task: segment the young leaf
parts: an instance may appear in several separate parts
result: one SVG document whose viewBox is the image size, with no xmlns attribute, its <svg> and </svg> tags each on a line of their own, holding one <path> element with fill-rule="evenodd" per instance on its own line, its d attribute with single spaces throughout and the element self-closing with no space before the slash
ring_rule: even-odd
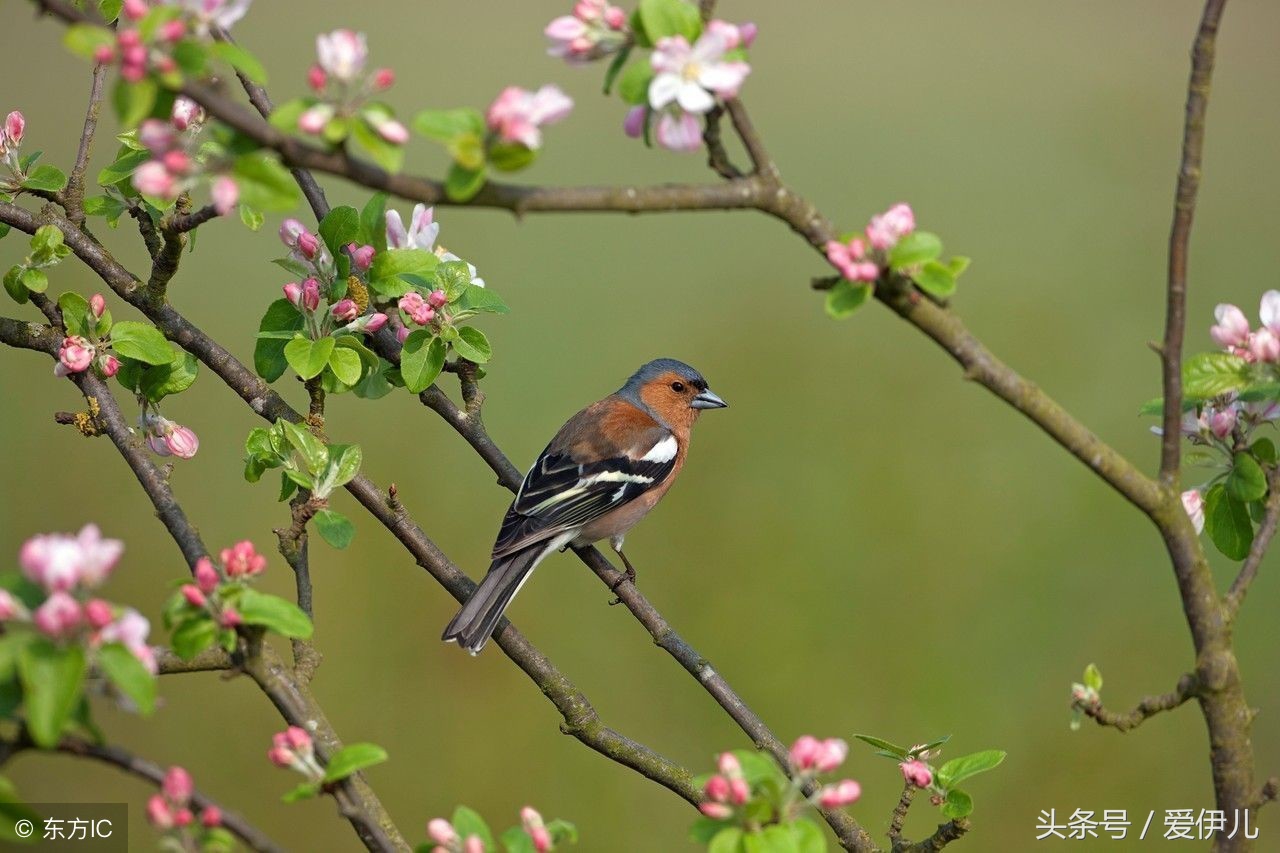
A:
<svg viewBox="0 0 1280 853">
<path fill-rule="evenodd" d="M 38 167 L 28 174 L 27 178 L 20 184 L 24 189 L 54 192 L 61 190 L 67 184 L 67 177 L 62 171 L 51 165 L 46 164 Z"/>
<path fill-rule="evenodd" d="M 319 225 L 319 233 L 334 258 L 340 256 L 344 247 L 358 238 L 360 229 L 360 213 L 353 207 L 344 205 L 332 208 Z"/>
<path fill-rule="evenodd" d="M 347 745 L 331 757 L 325 769 L 324 782 L 336 782 L 366 768 L 386 761 L 389 755 L 381 746 L 369 743 L 357 743 Z"/>
<path fill-rule="evenodd" d="M 98 651 L 97 662 L 104 674 L 118 690 L 132 701 L 143 715 L 149 715 L 154 711 L 156 698 L 156 680 L 142 663 L 122 643 L 114 642 L 103 645 Z"/>
<path fill-rule="evenodd" d="M 247 78 L 253 83 L 264 84 L 267 77 L 265 69 L 257 58 L 239 45 L 224 41 L 214 41 L 209 44 L 209 50 L 216 56 L 222 59 Z"/>
<path fill-rule="evenodd" d="M 200 614 L 178 625 L 171 634 L 171 645 L 178 657 L 184 660 L 190 660 L 200 652 L 212 646 L 217 640 L 218 626 L 207 614 Z"/>
<path fill-rule="evenodd" d="M 521 826 L 513 826 L 505 830 L 500 837 L 504 850 L 508 853 L 537 853 L 532 838 Z"/>
<path fill-rule="evenodd" d="M 1084 671 L 1083 677 L 1084 685 L 1096 691 L 1101 691 L 1103 684 L 1103 679 L 1099 669 L 1094 663 L 1090 663 Z"/>
<path fill-rule="evenodd" d="M 237 158 L 233 167 L 234 176 L 240 189 L 240 202 L 258 210 L 277 211 L 289 211 L 296 205 L 298 198 L 298 189 L 289 171 L 274 159 L 262 152 L 253 152 Z"/>
<path fill-rule="evenodd" d="M 648 62 L 641 61 L 632 65 L 625 70 L 618 79 L 618 92 L 623 101 L 632 105 L 648 104 L 648 90 L 654 76 L 654 71 Z"/>
<path fill-rule="evenodd" d="M 245 588 L 238 601 L 237 609 L 243 621 L 247 624 L 262 626 L 285 637 L 306 639 L 311 636 L 313 629 L 311 621 L 301 609 L 291 602 L 279 597 L 260 592 L 252 588 Z"/>
<path fill-rule="evenodd" d="M 641 0 L 637 8 L 648 38 L 655 42 L 664 37 L 681 35 L 690 43 L 695 42 L 702 30 L 702 24 L 697 5 L 683 0 Z"/>
<path fill-rule="evenodd" d="M 139 166 L 151 159 L 151 153 L 146 150 L 136 150 L 125 147 L 115 162 L 100 171 L 97 178 L 98 184 L 105 187 L 113 186 L 127 180 Z"/>
<path fill-rule="evenodd" d="M 953 820 L 965 817 L 971 813 L 973 808 L 972 798 L 965 792 L 958 789 L 950 789 L 941 810 L 943 815 Z"/>
<path fill-rule="evenodd" d="M 444 365 L 447 349 L 445 342 L 424 329 L 418 329 L 411 333 L 405 340 L 401 356 L 401 374 L 408 390 L 416 395 L 431 385 L 440 374 Z"/>
<path fill-rule="evenodd" d="M 500 297 L 489 288 L 468 285 L 458 297 L 453 306 L 459 311 L 470 311 L 480 313 L 493 313 L 504 314 L 509 313 L 510 309 Z"/>
<path fill-rule="evenodd" d="M 1240 357 L 1221 352 L 1207 352 L 1194 355 L 1183 364 L 1183 391 L 1189 396 L 1205 398 L 1213 397 L 1243 387 L 1248 381 L 1245 361 Z"/>
<path fill-rule="evenodd" d="M 159 330 L 149 324 L 133 321 L 121 321 L 114 324 L 111 330 L 111 339 L 112 347 L 117 354 L 151 365 L 167 365 L 174 359 L 174 352 Z"/>
<path fill-rule="evenodd" d="M 1257 500 L 1265 496 L 1268 487 L 1266 475 L 1261 467 L 1249 452 L 1239 452 L 1234 455 L 1233 467 L 1225 482 L 1225 487 L 1228 494 L 1240 502 L 1247 503 Z"/>
<path fill-rule="evenodd" d="M 326 337 L 313 341 L 299 335 L 284 345 L 284 355 L 287 362 L 302 379 L 310 379 L 320 374 L 328 364 L 335 345 L 332 337 Z"/>
<path fill-rule="evenodd" d="M 904 759 L 908 756 L 908 749 L 879 738 L 873 736 L 860 734 L 853 734 L 854 738 L 862 741 L 878 749 L 892 753 L 897 756 Z"/>
<path fill-rule="evenodd" d="M 1247 556 L 1254 537 L 1253 525 L 1246 505 L 1228 494 L 1221 483 L 1210 488 L 1205 497 L 1205 528 L 1217 549 L 1232 560 L 1242 560 Z"/>
<path fill-rule="evenodd" d="M 180 350 L 172 353 L 174 359 L 167 364 L 148 367 L 142 370 L 137 386 L 138 390 L 153 402 L 158 402 L 167 396 L 180 393 L 190 387 L 197 377 L 199 364 L 194 355 Z"/>
<path fill-rule="evenodd" d="M 359 382 L 363 371 L 363 365 L 360 356 L 355 350 L 344 347 L 335 347 L 329 357 L 329 366 L 338 380 L 348 386 L 354 386 Z"/>
<path fill-rule="evenodd" d="M 522 144 L 514 143 L 499 143 L 491 144 L 488 153 L 488 160 L 496 170 L 511 172 L 521 170 L 532 164 L 538 153 Z M 476 163 L 473 167 L 478 167 L 483 161 L 483 157 L 480 163 Z"/>
<path fill-rule="evenodd" d="M 485 130 L 483 117 L 473 108 L 459 108 L 450 110 L 428 110 L 418 113 L 411 122 L 413 129 L 423 136 L 446 144 L 455 137 L 464 133 L 483 134 Z"/>
<path fill-rule="evenodd" d="M 85 336 L 92 325 L 96 325 L 96 319 L 92 319 L 88 302 L 82 295 L 70 291 L 62 294 L 58 297 L 57 304 L 62 313 L 63 322 L 68 335 L 79 336 Z"/>
<path fill-rule="evenodd" d="M 329 451 L 323 443 L 302 426 L 286 420 L 279 420 L 280 424 L 288 441 L 302 457 L 307 468 L 310 472 L 317 475 L 325 469 L 329 460 Z"/>
<path fill-rule="evenodd" d="M 835 319 L 841 319 L 846 318 L 867 302 L 874 290 L 870 284 L 856 284 L 842 279 L 833 286 L 827 293 L 825 300 L 825 308 L 827 315 Z"/>
<path fill-rule="evenodd" d="M 603 83 L 603 94 L 610 95 L 615 81 L 618 75 L 626 64 L 631 54 L 633 48 L 632 44 L 628 43 L 617 53 L 607 68 Z"/>
<path fill-rule="evenodd" d="M 933 260 L 924 263 L 919 271 L 915 272 L 912 277 L 915 282 L 922 290 L 938 299 L 945 299 L 954 295 L 956 288 L 955 276 L 947 266 Z"/>
<path fill-rule="evenodd" d="M 450 167 L 446 175 L 445 186 L 446 195 L 453 201 L 462 202 L 468 201 L 478 193 L 485 183 L 485 172 L 484 168 L 474 169 L 468 169 L 455 162 Z"/>
<path fill-rule="evenodd" d="M 720 830 L 712 839 L 707 849 L 707 853 L 742 853 L 743 847 L 744 832 L 741 828 L 734 826 L 729 826 Z"/>
<path fill-rule="evenodd" d="M 355 532 L 354 524 L 345 516 L 335 511 L 328 509 L 321 509 L 316 514 L 313 521 L 320 536 L 332 547 L 339 549 L 345 549 L 353 539 Z"/>
<path fill-rule="evenodd" d="M 359 445 L 331 445 L 329 449 L 329 464 L 325 474 L 327 480 L 331 480 L 334 488 L 340 487 L 351 481 L 358 474 L 362 461 L 362 451 Z"/>
<path fill-rule="evenodd" d="M 118 80 L 113 91 L 112 102 L 121 126 L 127 128 L 134 127 L 150 114 L 156 101 L 158 86 L 155 80 L 148 77 L 132 84 L 122 79 Z"/>
<path fill-rule="evenodd" d="M 942 248 L 941 240 L 934 234 L 921 231 L 916 231 L 903 237 L 890 251 L 888 257 L 890 268 L 896 271 L 908 266 L 920 264 L 934 260 L 941 254 Z"/>
<path fill-rule="evenodd" d="M 473 810 L 460 804 L 455 810 L 450 821 L 460 837 L 465 838 L 473 834 L 479 836 L 484 843 L 486 850 L 494 849 L 494 843 L 492 834 L 488 826 L 480 815 Z"/>
<path fill-rule="evenodd" d="M 1006 752 L 999 750 L 987 750 L 949 760 L 938 769 L 938 780 L 940 785 L 945 788 L 949 788 L 965 779 L 994 768 L 1000 764 L 1006 756 Z"/>
<path fill-rule="evenodd" d="M 354 139 L 383 170 L 392 173 L 397 172 L 403 163 L 404 151 L 403 146 L 390 142 L 383 138 L 362 114 L 351 122 L 350 128 Z"/>
<path fill-rule="evenodd" d="M 470 326 L 463 326 L 458 329 L 458 338 L 452 342 L 452 346 L 459 356 L 477 364 L 487 363 L 492 356 L 492 349 L 486 337 L 480 330 Z"/>
<path fill-rule="evenodd" d="M 79 703 L 87 666 L 83 647 L 76 645 L 59 647 L 44 639 L 39 639 L 25 645 L 19 659 L 19 671 L 23 689 L 27 728 L 36 745 L 47 749 L 55 746 Z"/>
<path fill-rule="evenodd" d="M 388 195 L 382 191 L 373 195 L 360 211 L 360 227 L 358 241 L 363 244 L 373 245 L 376 251 L 380 253 L 386 250 L 386 241 L 385 212 Z"/>
<path fill-rule="evenodd" d="M 254 356 L 254 364 L 256 373 L 268 382 L 275 381 L 283 374 L 288 364 L 284 354 L 285 345 L 293 338 L 293 333 L 301 330 L 306 322 L 295 306 L 286 299 L 280 299 L 271 303 L 260 322 L 259 329 L 260 333 L 255 345 Z M 261 333 L 276 333 L 278 332 L 289 333 L 285 339 L 263 337 Z"/>
<path fill-rule="evenodd" d="M 307 799 L 313 798 L 319 795 L 321 787 L 320 783 L 308 782 L 303 782 L 282 796 L 282 801 L 286 803 L 291 803 Z"/>
</svg>

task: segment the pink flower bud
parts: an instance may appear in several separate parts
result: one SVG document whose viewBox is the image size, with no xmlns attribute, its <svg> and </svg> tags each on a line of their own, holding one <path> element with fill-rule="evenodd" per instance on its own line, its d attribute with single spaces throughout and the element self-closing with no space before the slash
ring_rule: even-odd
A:
<svg viewBox="0 0 1280 853">
<path fill-rule="evenodd" d="M 226 573 L 229 577 L 234 578 L 257 575 L 264 571 L 267 565 L 266 557 L 258 553 L 252 542 L 248 540 L 243 540 L 226 549 L 222 550 L 220 554 Z"/>
<path fill-rule="evenodd" d="M 376 251 L 372 245 L 359 245 L 352 243 L 347 246 L 351 258 L 352 266 L 357 270 L 362 272 L 368 270 L 371 265 Z"/>
<path fill-rule="evenodd" d="M 172 455 L 185 459 L 193 458 L 197 453 L 199 446 L 199 439 L 195 432 L 188 427 L 176 425 L 164 437 L 164 442 L 166 447 Z"/>
<path fill-rule="evenodd" d="M 627 113 L 624 119 L 623 128 L 626 135 L 631 138 L 639 138 L 643 135 L 644 127 L 647 117 L 647 107 L 642 105 L 631 108 Z"/>
<path fill-rule="evenodd" d="M 314 234 L 308 231 L 304 231 L 298 235 L 297 244 L 297 248 L 302 255 L 309 260 L 313 260 L 318 252 L 320 244 L 319 238 Z"/>
<path fill-rule="evenodd" d="M 1202 533 L 1205 523 L 1204 504 L 1202 494 L 1197 490 L 1194 489 L 1182 492 L 1181 499 L 1184 509 L 1190 518 L 1197 533 Z"/>
<path fill-rule="evenodd" d="M 6 116 L 2 135 L 6 145 L 10 145 L 15 148 L 21 144 L 25 128 L 25 119 L 22 113 L 18 111 L 12 111 Z M 1 149 L 5 145 L 0 145 Z"/>
<path fill-rule="evenodd" d="M 197 585 L 189 584 L 181 586 L 181 592 L 186 601 L 195 608 L 204 608 L 207 603 L 207 598 Z"/>
<path fill-rule="evenodd" d="M 196 583 L 200 591 L 207 595 L 212 594 L 216 589 L 220 581 L 219 575 L 208 557 L 202 557 L 196 562 L 193 572 Z"/>
<path fill-rule="evenodd" d="M 0 621 L 7 621 L 13 618 L 25 610 L 19 601 L 7 590 L 0 589 Z"/>
<path fill-rule="evenodd" d="M 65 375 L 82 372 L 89 367 L 95 356 L 96 350 L 85 338 L 78 336 L 67 336 L 63 341 L 58 354 L 59 364 L 55 372 L 60 375 Z"/>
<path fill-rule="evenodd" d="M 875 249 L 886 250 L 894 246 L 902 237 L 915 231 L 915 221 L 914 214 L 910 206 L 904 203 L 898 203 L 882 214 L 873 216 L 866 230 L 868 240 Z"/>
<path fill-rule="evenodd" d="M 40 632 L 53 639 L 61 639 L 70 635 L 81 624 L 83 617 L 81 605 L 66 592 L 59 591 L 51 594 L 35 612 L 33 618 L 35 626 Z"/>
<path fill-rule="evenodd" d="M 335 319 L 345 323 L 355 320 L 359 313 L 358 307 L 354 301 L 350 299 L 344 299 L 332 306 L 331 312 Z"/>
<path fill-rule="evenodd" d="M 1218 322 L 1210 328 L 1210 335 L 1217 343 L 1225 348 L 1238 347 L 1247 345 L 1250 331 L 1250 323 L 1239 308 L 1231 304 L 1222 303 L 1215 306 L 1215 318 Z"/>
<path fill-rule="evenodd" d="M 98 64 L 106 65 L 112 63 L 115 57 L 115 50 L 109 45 L 101 45 L 94 49 L 93 55 L 94 61 Z"/>
<path fill-rule="evenodd" d="M 160 27 L 159 31 L 161 39 L 168 42 L 176 42 L 182 40 L 186 34 L 186 24 L 181 20 L 173 20 L 165 23 Z"/>
<path fill-rule="evenodd" d="M 533 842 L 536 853 L 545 853 L 553 849 L 552 839 L 548 829 L 544 826 L 540 826 L 528 832 Z"/>
<path fill-rule="evenodd" d="M 704 802 L 697 807 L 704 815 L 714 820 L 725 820 L 732 816 L 733 812 L 732 808 L 726 804 L 714 802 Z"/>
<path fill-rule="evenodd" d="M 736 805 L 744 805 L 750 798 L 750 788 L 744 778 L 734 778 L 730 780 L 730 801 Z"/>
<path fill-rule="evenodd" d="M 139 32 L 134 29 L 127 29 L 117 33 L 117 42 L 121 48 L 127 48 L 139 46 L 141 43 L 141 38 Z"/>
<path fill-rule="evenodd" d="M 141 45 L 134 45 L 122 48 L 121 52 L 122 56 L 122 60 L 125 64 L 136 67 L 144 71 L 147 59 L 147 51 L 145 47 Z"/>
<path fill-rule="evenodd" d="M 373 74 L 373 88 L 377 91 L 383 91 L 389 88 L 394 84 L 395 78 L 394 72 L 389 68 L 380 68 Z"/>
<path fill-rule="evenodd" d="M 899 763 L 905 781 L 919 788 L 925 788 L 931 786 L 933 779 L 932 773 L 927 764 L 918 760 L 912 760 Z"/>
<path fill-rule="evenodd" d="M 177 66 L 176 62 L 172 57 L 166 56 L 161 56 L 156 60 L 155 65 L 156 70 L 165 74 L 171 73 L 177 70 Z"/>
<path fill-rule="evenodd" d="M 434 818 L 427 824 L 427 833 L 433 842 L 448 848 L 459 840 L 459 836 L 450 822 L 442 818 Z"/>
<path fill-rule="evenodd" d="M 837 738 L 830 738 L 820 742 L 820 748 L 815 759 L 814 766 L 819 772 L 828 773 L 840 766 L 844 761 L 847 755 L 848 747 L 846 742 Z"/>
<path fill-rule="evenodd" d="M 741 764 L 735 755 L 731 752 L 725 751 L 718 756 L 717 765 L 720 772 L 729 778 L 740 778 L 742 774 Z"/>
<path fill-rule="evenodd" d="M 1237 419 L 1237 413 L 1234 407 L 1230 407 L 1220 410 L 1215 410 L 1209 419 L 1209 426 L 1214 435 L 1221 439 L 1226 438 L 1234 429 Z"/>
<path fill-rule="evenodd" d="M 753 22 L 746 22 L 739 25 L 739 33 L 743 47 L 750 47 L 754 42 L 758 34 L 758 26 Z"/>
<path fill-rule="evenodd" d="M 222 628 L 233 629 L 243 625 L 243 620 L 238 611 L 231 607 L 225 607 L 222 611 L 219 618 L 219 623 Z"/>
<path fill-rule="evenodd" d="M 396 329 L 396 336 L 399 343 L 403 344 L 411 332 L 410 329 L 402 325 Z"/>
<path fill-rule="evenodd" d="M 283 292 L 286 299 L 296 307 L 301 307 L 301 302 L 303 293 L 302 286 L 298 283 L 292 282 L 283 285 Z"/>
<path fill-rule="evenodd" d="M 167 152 L 163 155 L 162 161 L 166 169 L 175 174 L 185 174 L 190 171 L 192 163 L 190 156 L 184 151 L 175 149 Z"/>
<path fill-rule="evenodd" d="M 298 128 L 305 133 L 316 135 L 322 133 L 335 114 L 334 108 L 330 104 L 321 103 L 311 107 L 300 115 L 298 121 Z"/>
<path fill-rule="evenodd" d="M 811 768 L 815 765 L 818 754 L 822 751 L 821 743 L 815 738 L 809 735 L 803 735 L 793 743 L 789 753 L 789 762 L 794 770 L 806 770 Z"/>
<path fill-rule="evenodd" d="M 131 20 L 139 20 L 147 14 L 148 10 L 148 5 L 146 0 L 125 0 L 122 7 L 122 12 L 125 17 Z"/>
<path fill-rule="evenodd" d="M 174 825 L 181 828 L 191 825 L 194 820 L 194 816 L 190 809 L 186 808 L 180 808 L 174 812 Z"/>
<path fill-rule="evenodd" d="M 202 811 L 200 817 L 201 824 L 207 828 L 216 828 L 222 825 L 222 812 L 220 808 L 214 805 L 208 805 Z"/>
<path fill-rule="evenodd" d="M 285 743 L 294 751 L 301 754 L 308 754 L 312 752 L 313 748 L 313 744 L 312 739 L 305 729 L 297 726 L 290 726 L 283 733 Z"/>
<path fill-rule="evenodd" d="M 177 140 L 173 126 L 157 119 L 147 119 L 140 124 L 137 134 L 138 142 L 142 145 L 156 157 L 160 157 L 174 146 Z"/>
<path fill-rule="evenodd" d="M 421 326 L 429 323 L 434 319 L 435 311 L 419 293 L 414 290 L 400 298 L 397 306 L 408 315 L 414 323 Z"/>
<path fill-rule="evenodd" d="M 463 853 L 486 853 L 484 842 L 478 835 L 474 834 L 467 836 L 463 844 Z"/>
<path fill-rule="evenodd" d="M 95 318 L 101 318 L 105 310 L 105 299 L 101 293 L 96 293 L 89 299 L 89 306 L 92 313 Z"/>
<path fill-rule="evenodd" d="M 109 378 L 115 376 L 118 372 L 121 366 L 120 362 L 115 355 L 107 354 L 100 357 L 97 362 L 97 367 L 104 377 Z"/>
<path fill-rule="evenodd" d="M 729 781 L 726 777 L 719 775 L 714 775 L 704 784 L 703 792 L 708 799 L 718 802 L 726 802 L 730 795 L 730 785 Z"/>
<path fill-rule="evenodd" d="M 373 127 L 376 132 L 386 141 L 395 145 L 401 145 L 407 142 L 409 138 L 408 129 L 400 122 L 380 111 L 370 110 L 365 112 L 364 116 Z"/>
<path fill-rule="evenodd" d="M 307 75 L 308 86 L 318 94 L 324 91 L 327 82 L 327 75 L 323 68 L 318 65 L 312 65 L 309 69 Z"/>
<path fill-rule="evenodd" d="M 302 293 L 302 305 L 308 311 L 314 311 L 318 308 L 320 300 L 319 281 L 314 278 L 308 278 L 303 282 Z"/>
<path fill-rule="evenodd" d="M 290 217 L 285 219 L 282 223 L 278 232 L 281 241 L 288 247 L 292 248 L 297 246 L 299 236 L 306 231 L 305 227 L 298 219 Z"/>
<path fill-rule="evenodd" d="M 155 828 L 162 831 L 166 831 L 174 827 L 174 815 L 162 794 L 155 794 L 147 801 L 146 812 L 147 820 Z"/>
<path fill-rule="evenodd" d="M 857 801 L 861 794 L 861 788 L 858 782 L 850 779 L 846 779 L 836 784 L 823 787 L 819 795 L 819 803 L 825 808 L 837 808 L 849 805 Z"/>
<path fill-rule="evenodd" d="M 377 311 L 376 313 L 369 315 L 363 326 L 363 331 L 369 334 L 374 334 L 380 330 L 388 321 L 387 315 Z"/>
<path fill-rule="evenodd" d="M 624 10 L 616 6 L 608 6 L 605 11 L 603 20 L 610 29 L 621 31 L 626 27 L 626 14 Z"/>
<path fill-rule="evenodd" d="M 173 766 L 168 769 L 162 781 L 162 791 L 171 803 L 178 805 L 186 804 L 192 795 L 194 790 L 193 780 L 188 771 L 180 766 Z"/>
<path fill-rule="evenodd" d="M 102 629 L 114 620 L 113 609 L 109 603 L 101 599 L 92 599 L 85 604 L 84 613 L 86 620 L 93 629 Z"/>
<path fill-rule="evenodd" d="M 1280 338 L 1266 326 L 1251 335 L 1249 342 L 1249 350 L 1254 359 L 1259 362 L 1274 363 L 1280 360 Z"/>
<path fill-rule="evenodd" d="M 121 77 L 126 81 L 132 83 L 137 83 L 142 81 L 146 76 L 146 70 L 143 65 L 125 58 L 121 67 L 120 72 Z"/>
<path fill-rule="evenodd" d="M 134 173 L 132 177 L 132 184 L 141 194 L 164 199 L 168 199 L 177 195 L 177 186 L 173 177 L 162 161 L 153 160 L 142 164 Z"/>
<path fill-rule="evenodd" d="M 427 295 L 427 303 L 433 308 L 438 309 L 446 305 L 448 300 L 445 291 L 436 289 Z"/>
<path fill-rule="evenodd" d="M 220 215 L 225 215 L 235 208 L 239 197 L 239 186 L 235 180 L 227 176 L 218 176 L 211 184 L 211 195 L 215 210 Z"/>
</svg>

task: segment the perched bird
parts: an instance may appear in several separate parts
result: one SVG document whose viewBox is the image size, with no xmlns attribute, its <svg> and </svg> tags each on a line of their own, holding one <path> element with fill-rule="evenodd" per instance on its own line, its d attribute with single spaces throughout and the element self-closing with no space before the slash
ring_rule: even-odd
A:
<svg viewBox="0 0 1280 853">
<path fill-rule="evenodd" d="M 727 403 L 709 389 L 703 375 L 688 365 L 674 359 L 658 359 L 645 364 L 616 392 L 576 413 L 557 433 L 529 470 L 504 518 L 492 552 L 492 563 L 485 577 L 444 631 L 441 638 L 476 654 L 484 647 L 508 605 L 542 559 L 551 553 L 571 545 L 587 545 L 607 538 L 626 566 L 628 579 L 636 574 L 622 549 L 625 535 L 666 494 L 685 463 L 692 428 L 702 410 L 727 407 Z"/>
</svg>

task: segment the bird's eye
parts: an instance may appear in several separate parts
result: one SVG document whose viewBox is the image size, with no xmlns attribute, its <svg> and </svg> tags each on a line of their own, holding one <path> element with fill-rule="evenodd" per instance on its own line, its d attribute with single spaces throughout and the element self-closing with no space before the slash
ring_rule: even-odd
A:
<svg viewBox="0 0 1280 853">
<path fill-rule="evenodd" d="M 683 393 L 685 390 L 685 386 L 682 382 L 676 381 L 670 385 L 672 390 L 678 393 Z"/>
</svg>

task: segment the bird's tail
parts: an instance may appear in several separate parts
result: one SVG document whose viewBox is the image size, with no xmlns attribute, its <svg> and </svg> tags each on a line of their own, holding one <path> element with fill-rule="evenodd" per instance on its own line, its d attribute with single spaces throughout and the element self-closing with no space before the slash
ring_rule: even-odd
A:
<svg viewBox="0 0 1280 853">
<path fill-rule="evenodd" d="M 521 550 L 494 560 L 486 575 L 467 601 L 444 629 L 442 639 L 447 642 L 455 642 L 474 656 L 485 646 L 507 607 L 542 558 L 550 549 L 545 542 L 539 542 Z"/>
</svg>

